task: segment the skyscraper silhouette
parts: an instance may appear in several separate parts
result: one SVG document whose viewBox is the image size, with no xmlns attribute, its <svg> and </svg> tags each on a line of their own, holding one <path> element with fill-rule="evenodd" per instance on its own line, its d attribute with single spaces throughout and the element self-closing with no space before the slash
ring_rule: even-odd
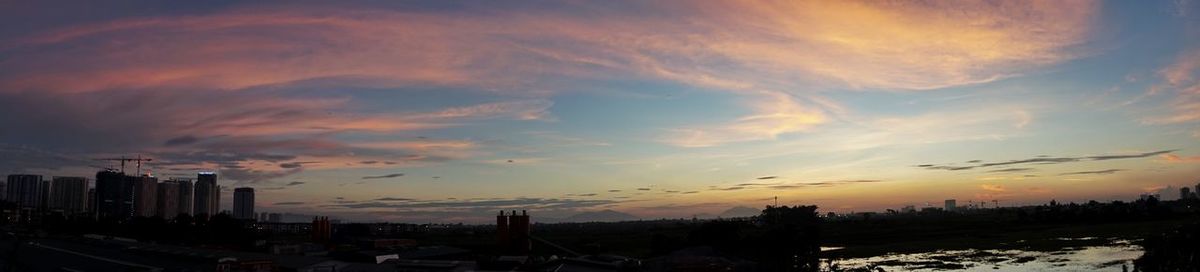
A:
<svg viewBox="0 0 1200 272">
<path fill-rule="evenodd" d="M 512 255 L 524 255 L 530 253 L 532 245 L 530 235 L 530 218 L 523 209 L 519 216 L 514 209 L 510 215 L 506 215 L 502 210 L 497 217 L 497 241 L 499 254 Z"/>
<path fill-rule="evenodd" d="M 157 185 L 158 185 L 157 178 L 147 175 L 145 176 L 126 176 L 126 178 L 131 180 L 135 187 L 134 198 L 134 212 L 136 216 L 151 217 L 157 215 L 157 207 L 158 203 L 157 198 L 158 194 Z"/>
<path fill-rule="evenodd" d="M 127 179 L 123 173 L 110 170 L 101 171 L 96 174 L 96 196 L 92 203 L 94 203 L 98 218 L 109 218 L 119 220 L 127 219 L 133 216 L 134 192 L 134 184 L 131 179 Z"/>
<path fill-rule="evenodd" d="M 14 203 L 20 207 L 26 209 L 37 209 L 44 208 L 45 201 L 44 197 L 49 188 L 40 175 L 31 175 L 16 174 L 7 176 L 7 200 Z"/>
<path fill-rule="evenodd" d="M 86 178 L 82 177 L 52 177 L 51 188 L 50 209 L 61 211 L 67 214 L 80 214 L 86 212 L 87 208 L 87 204 L 88 183 Z"/>
<path fill-rule="evenodd" d="M 323 244 L 329 242 L 331 238 L 332 232 L 331 223 L 327 217 L 314 217 L 311 227 L 311 238 L 313 243 Z"/>
<path fill-rule="evenodd" d="M 179 191 L 179 185 L 177 181 L 169 180 L 158 184 L 157 191 L 157 210 L 156 214 L 163 219 L 172 219 L 179 214 L 179 200 L 180 196 Z"/>
<path fill-rule="evenodd" d="M 178 185 L 177 209 L 179 214 L 187 214 L 191 215 L 194 214 L 193 205 L 193 200 L 194 194 L 192 181 L 188 179 L 176 179 L 175 181 Z"/>
<path fill-rule="evenodd" d="M 245 187 L 240 188 L 235 188 L 234 193 L 233 214 L 234 218 L 246 220 L 252 220 L 256 219 L 256 215 L 254 211 L 254 199 L 255 197 L 253 188 Z"/>
<path fill-rule="evenodd" d="M 196 216 L 209 216 L 216 215 L 220 207 L 219 203 L 220 192 L 220 188 L 217 184 L 217 175 L 213 172 L 199 172 L 197 178 L 194 188 L 194 196 L 192 201 L 194 214 Z"/>
</svg>

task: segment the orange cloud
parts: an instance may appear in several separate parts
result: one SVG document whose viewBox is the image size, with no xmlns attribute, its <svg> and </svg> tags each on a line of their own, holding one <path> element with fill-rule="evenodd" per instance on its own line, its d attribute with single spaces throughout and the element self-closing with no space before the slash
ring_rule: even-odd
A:
<svg viewBox="0 0 1200 272">
<path fill-rule="evenodd" d="M 684 147 L 702 147 L 734 142 L 769 139 L 773 139 L 782 134 L 805 131 L 828 120 L 823 113 L 810 107 L 802 105 L 789 95 L 781 93 L 773 93 L 767 98 L 751 104 L 755 114 L 740 118 L 730 123 L 718 126 L 676 129 L 663 141 L 671 144 Z"/>
<path fill-rule="evenodd" d="M 713 24 L 727 24 L 731 27 L 715 27 L 730 38 L 705 47 L 731 59 L 763 63 L 764 69 L 749 72 L 787 76 L 789 71 L 802 71 L 862 88 L 927 89 L 989 81 L 1015 75 L 1022 68 L 1047 64 L 1078 57 L 1065 50 L 1084 41 L 1092 21 L 1099 11 L 1096 3 L 1083 1 L 1053 2 L 1014 1 L 1001 3 L 951 2 L 763 1 L 732 4 L 720 3 L 705 7 L 703 11 L 728 20 L 714 21 Z"/>
<path fill-rule="evenodd" d="M 981 189 L 992 192 L 1004 192 L 1009 191 L 1004 187 L 1000 185 L 990 184 L 981 184 L 980 187 Z"/>
<path fill-rule="evenodd" d="M 1013 193 L 1007 188 L 1001 185 L 991 184 L 980 184 L 979 188 L 986 192 L 980 193 L 976 193 L 973 198 L 985 201 L 989 200 L 1006 199 L 1013 197 L 1015 194 Z"/>
<path fill-rule="evenodd" d="M 1161 156 L 1165 162 L 1172 163 L 1183 163 L 1200 162 L 1200 156 L 1184 157 L 1179 156 L 1174 154 L 1163 154 Z"/>
</svg>

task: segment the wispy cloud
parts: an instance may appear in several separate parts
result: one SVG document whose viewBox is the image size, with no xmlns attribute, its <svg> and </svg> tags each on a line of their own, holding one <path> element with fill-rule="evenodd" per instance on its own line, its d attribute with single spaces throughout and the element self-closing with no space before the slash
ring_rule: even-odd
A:
<svg viewBox="0 0 1200 272">
<path fill-rule="evenodd" d="M 1138 158 L 1142 158 L 1160 155 L 1168 154 L 1179 150 L 1161 150 L 1163 151 L 1158 151 L 1135 154 L 1115 155 L 1109 155 L 1091 156 L 1086 158 L 1093 160 L 1106 160 L 1121 159 Z"/>
<path fill-rule="evenodd" d="M 813 107 L 803 105 L 790 95 L 782 93 L 772 93 L 764 96 L 763 100 L 750 104 L 755 111 L 754 115 L 743 117 L 724 125 L 712 127 L 701 127 L 673 129 L 664 141 L 670 144 L 685 147 L 705 147 L 734 142 L 773 139 L 783 134 L 804 131 L 827 121 L 825 114 Z"/>
<path fill-rule="evenodd" d="M 773 189 L 782 190 L 803 188 L 824 187 L 831 187 L 843 185 L 871 183 L 883 182 L 883 180 L 836 180 L 812 182 L 777 182 L 755 183 L 743 183 L 725 187 L 717 186 L 713 186 L 708 189 L 718 191 L 732 191 L 754 189 Z"/>
<path fill-rule="evenodd" d="M 981 183 L 980 188 L 986 191 L 995 192 L 1006 192 L 1009 190 L 1003 186 L 994 184 L 982 184 Z"/>
<path fill-rule="evenodd" d="M 915 167 L 933 170 L 943 170 L 958 171 L 999 166 L 1022 165 L 1034 165 L 1055 164 L 1088 161 L 1098 161 L 1141 158 L 1163 155 L 1168 155 L 1179 150 L 1163 150 L 1150 152 L 1129 154 L 1101 155 L 1073 157 L 1056 157 L 1040 156 L 1032 158 L 999 162 L 986 162 L 975 160 L 975 162 L 968 165 L 950 165 L 920 164 Z M 987 172 L 1016 172 L 1034 170 L 1033 168 L 1005 168 L 1007 169 L 991 170 Z"/>
<path fill-rule="evenodd" d="M 1011 172 L 1022 172 L 1034 170 L 1033 168 L 1006 168 L 1004 169 L 990 170 L 986 172 L 998 173 Z"/>
<path fill-rule="evenodd" d="M 1165 83 L 1152 86 L 1153 90 L 1166 89 L 1175 90 L 1175 98 L 1171 100 L 1164 106 L 1166 113 L 1143 119 L 1143 123 L 1152 124 L 1166 124 L 1189 123 L 1200 121 L 1200 81 L 1196 80 L 1196 73 L 1200 71 L 1200 49 L 1193 48 L 1183 52 L 1177 56 L 1174 62 L 1158 71 L 1159 75 Z"/>
<path fill-rule="evenodd" d="M 1127 171 L 1124 169 L 1107 169 L 1105 170 L 1087 171 L 1073 172 L 1063 173 L 1059 175 L 1105 175 L 1112 174 L 1123 171 Z"/>
<path fill-rule="evenodd" d="M 498 11 L 492 16 L 451 16 L 363 9 L 324 9 L 303 5 L 267 9 L 245 8 L 201 16 L 129 19 L 41 32 L 5 49 L 21 51 L 11 63 L 48 62 L 44 67 L 59 67 L 68 62 L 103 63 L 107 69 L 73 70 L 29 69 L 0 80 L 9 91 L 36 88 L 78 91 L 196 85 L 225 90 L 302 81 L 317 78 L 349 78 L 378 85 L 417 84 L 443 84 L 507 86 L 527 85 L 529 81 L 547 81 L 534 75 L 575 75 L 583 71 L 622 69 L 693 84 L 730 88 L 784 85 L 788 78 L 807 77 L 865 88 L 925 89 L 990 81 L 1017 73 L 1020 69 L 1075 58 L 1067 49 L 1083 42 L 1098 11 L 1097 3 L 1074 1 L 1051 7 L 1029 2 L 1011 2 L 997 5 L 974 3 L 911 3 L 901 4 L 802 1 L 772 2 L 634 4 L 637 10 L 662 11 L 663 16 L 629 17 L 625 13 L 579 4 L 529 15 Z M 50 45 L 80 42 L 99 35 L 114 36 L 146 45 L 138 48 L 140 56 L 161 60 L 151 65 L 114 57 L 110 44 L 52 54 L 35 50 Z M 559 11 L 582 9 L 597 11 L 596 16 L 581 16 Z M 264 63 L 289 63 L 265 69 Z M 721 74 L 704 67 L 724 67 Z M 532 43 L 528 40 L 551 40 L 555 43 Z M 215 51 L 230 57 L 213 58 Z M 872 27 L 857 27 L 868 21 Z"/>
<path fill-rule="evenodd" d="M 360 179 L 382 179 L 395 178 L 405 176 L 405 174 L 403 173 L 392 173 L 394 174 L 390 174 L 375 176 L 365 176 Z"/>
</svg>

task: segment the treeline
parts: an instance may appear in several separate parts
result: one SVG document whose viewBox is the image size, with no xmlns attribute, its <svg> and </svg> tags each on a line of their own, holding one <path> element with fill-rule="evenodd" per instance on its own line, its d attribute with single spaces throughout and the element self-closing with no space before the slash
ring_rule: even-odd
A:
<svg viewBox="0 0 1200 272">
<path fill-rule="evenodd" d="M 743 259 L 753 262 L 753 271 L 818 271 L 819 266 L 820 219 L 817 214 L 817 206 L 767 206 L 755 220 L 736 219 L 732 220 L 715 220 L 707 221 L 691 229 L 684 240 L 662 234 L 656 234 L 651 241 L 654 256 L 668 255 L 675 251 L 687 248 L 710 247 L 720 255 Z"/>
<path fill-rule="evenodd" d="M 1048 205 L 1020 208 L 1016 209 L 1017 220 L 1024 222 L 1049 223 L 1085 223 L 1124 222 L 1167 219 L 1185 215 L 1194 214 L 1197 200 L 1191 199 L 1164 202 L 1152 197 L 1131 202 L 1115 201 L 1108 203 L 1102 203 L 1094 201 L 1082 204 L 1071 203 L 1067 204 L 1060 204 L 1053 201 Z"/>
</svg>

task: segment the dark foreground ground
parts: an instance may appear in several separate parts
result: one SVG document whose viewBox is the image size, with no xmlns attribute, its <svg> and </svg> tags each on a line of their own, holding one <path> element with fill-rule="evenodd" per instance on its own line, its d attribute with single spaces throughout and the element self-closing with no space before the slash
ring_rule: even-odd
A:
<svg viewBox="0 0 1200 272">
<path fill-rule="evenodd" d="M 822 223 L 821 247 L 842 247 L 842 249 L 823 252 L 821 258 L 853 258 L 875 256 L 891 253 L 915 253 L 939 250 L 976 249 L 1016 249 L 1038 251 L 1050 251 L 1074 247 L 1102 245 L 1114 239 L 1135 241 L 1161 234 L 1186 224 L 1200 222 L 1199 218 L 1178 218 L 1149 221 L 1100 223 L 1059 223 L 1043 224 L 972 222 L 962 222 L 951 220 L 925 221 L 851 221 Z M 688 245 L 689 233 L 697 226 L 689 222 L 617 223 L 544 226 L 534 233 L 544 239 L 583 253 L 612 254 L 643 258 L 657 255 Z M 476 237 L 468 236 L 446 237 L 430 237 L 445 243 L 471 248 L 484 248 L 489 246 L 486 233 L 481 233 Z M 1060 239 L 1095 237 L 1099 239 Z"/>
<path fill-rule="evenodd" d="M 760 271 L 764 268 L 787 266 L 792 259 L 810 269 L 821 260 L 838 260 L 898 254 L 961 250 L 1008 250 L 1054 252 L 1115 243 L 1159 244 L 1144 248 L 1157 253 L 1158 258 L 1143 260 L 1138 264 L 1165 263 L 1195 259 L 1195 242 L 1181 243 L 1177 240 L 1200 238 L 1200 232 L 1182 226 L 1200 225 L 1200 198 L 1161 203 L 1152 199 L 1133 202 L 1058 204 L 1022 207 L 900 213 L 817 216 L 815 206 L 767 207 L 759 217 L 707 220 L 664 219 L 607 223 L 578 223 L 536 224 L 531 226 L 532 250 L 528 255 L 543 258 L 601 256 L 605 259 L 634 258 L 648 271 L 681 259 L 704 260 L 704 264 L 725 265 L 733 271 Z M 311 243 L 306 231 L 287 233 L 256 230 L 254 224 L 217 217 L 202 223 L 135 220 L 122 224 L 75 224 L 65 221 L 43 220 L 41 225 L 16 225 L 0 227 L 0 271 L 89 271 L 121 271 L 160 268 L 167 270 L 191 270 L 216 264 L 201 248 L 219 249 L 248 259 L 275 259 L 276 265 L 299 268 L 309 265 L 308 260 L 336 260 L 360 264 L 359 256 L 373 257 L 381 253 L 407 252 L 418 248 L 375 248 L 362 242 L 377 239 L 405 240 L 417 245 L 461 249 L 462 253 L 438 257 L 438 261 L 478 261 L 482 266 L 507 253 L 498 251 L 496 227 L 485 225 L 405 225 L 396 231 L 382 232 L 383 228 L 398 226 L 356 223 L 337 225 L 332 241 L 317 247 L 325 252 L 319 259 L 290 255 L 269 255 L 267 244 Z M 82 238 L 93 232 L 139 240 L 141 243 L 115 246 Z M 152 244 L 160 244 L 172 252 L 184 252 L 183 261 L 165 261 L 161 258 L 145 258 L 145 254 L 160 254 L 161 248 Z M 944 269 L 963 268 L 952 260 L 972 256 L 947 256 L 930 267 Z M 1016 263 L 1028 256 L 1008 256 Z M 990 261 L 998 256 L 973 256 Z M 374 266 L 374 257 L 364 261 Z M 822 251 L 818 248 L 839 248 Z"/>
</svg>

